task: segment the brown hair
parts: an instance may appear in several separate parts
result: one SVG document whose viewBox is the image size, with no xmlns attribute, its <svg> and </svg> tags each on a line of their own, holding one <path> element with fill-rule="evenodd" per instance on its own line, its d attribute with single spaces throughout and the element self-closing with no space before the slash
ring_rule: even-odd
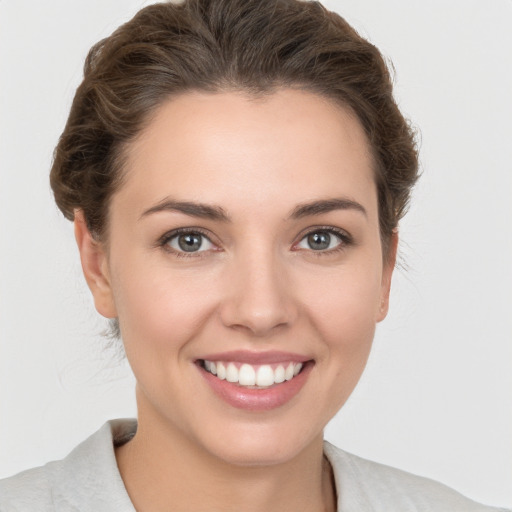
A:
<svg viewBox="0 0 512 512">
<path fill-rule="evenodd" d="M 412 131 L 393 99 L 390 75 L 380 52 L 362 37 L 340 16 L 327 10 L 317 2 L 294 0 L 187 0 L 182 3 L 160 3 L 143 8 L 136 16 L 90 50 L 85 64 L 83 81 L 77 90 L 66 126 L 55 150 L 50 180 L 57 204 L 68 219 L 73 219 L 75 209 L 83 210 L 88 227 L 97 238 L 104 236 L 107 225 L 109 199 L 121 182 L 123 149 L 141 131 L 155 109 L 173 95 L 192 90 L 209 91 L 240 90 L 255 94 L 270 93 L 278 87 L 292 87 L 312 91 L 349 107 L 356 114 L 365 130 L 373 152 L 378 193 L 380 230 L 385 253 L 392 232 L 405 212 L 411 189 L 418 176 L 417 154 Z"/>
</svg>

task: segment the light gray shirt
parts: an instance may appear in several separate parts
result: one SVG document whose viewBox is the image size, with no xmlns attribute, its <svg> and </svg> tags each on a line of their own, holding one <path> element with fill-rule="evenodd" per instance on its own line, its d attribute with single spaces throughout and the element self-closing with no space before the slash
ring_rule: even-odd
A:
<svg viewBox="0 0 512 512">
<path fill-rule="evenodd" d="M 135 512 L 117 467 L 114 446 L 127 442 L 135 434 L 137 426 L 136 420 L 125 419 L 107 422 L 102 428 L 77 447 L 64 460 L 51 462 L 41 467 L 32 469 L 0 481 L 0 512 Z M 502 509 L 483 506 L 472 501 L 440 483 L 357 457 L 325 442 L 324 451 L 333 468 L 338 499 L 337 512 L 495 512 Z"/>
</svg>

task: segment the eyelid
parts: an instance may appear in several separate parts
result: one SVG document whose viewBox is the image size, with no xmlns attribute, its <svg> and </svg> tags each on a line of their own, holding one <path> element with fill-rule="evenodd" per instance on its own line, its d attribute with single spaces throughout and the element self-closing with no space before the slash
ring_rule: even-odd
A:
<svg viewBox="0 0 512 512">
<path fill-rule="evenodd" d="M 327 254 L 341 250 L 342 250 L 349 246 L 354 245 L 353 237 L 345 230 L 337 227 L 324 225 L 317 226 L 313 226 L 308 228 L 299 234 L 297 241 L 293 244 L 292 249 L 309 251 L 318 255 Z M 307 236 L 319 232 L 324 232 L 336 236 L 341 242 L 335 247 L 331 249 L 321 250 L 316 251 L 312 249 L 307 249 L 297 248 L 298 244 L 304 240 Z"/>
<path fill-rule="evenodd" d="M 156 246 L 176 255 L 184 257 L 199 257 L 211 251 L 218 251 L 222 250 L 219 246 L 218 242 L 213 241 L 215 237 L 212 233 L 205 229 L 200 227 L 190 226 L 192 227 L 182 227 L 173 229 L 163 234 L 157 241 Z M 337 227 L 326 225 L 310 226 L 301 232 L 297 238 L 297 241 L 292 244 L 292 250 L 299 251 L 304 250 L 319 255 L 332 253 L 346 248 L 355 244 L 352 236 L 345 230 Z M 182 234 L 199 234 L 207 239 L 214 247 L 206 250 L 192 252 L 180 251 L 169 246 L 169 240 Z M 308 236 L 317 232 L 326 232 L 338 238 L 340 242 L 336 247 L 329 249 L 316 251 L 312 249 L 307 249 L 297 248 L 298 244 Z"/>
<path fill-rule="evenodd" d="M 210 232 L 202 228 L 193 226 L 191 227 L 182 227 L 170 230 L 161 236 L 157 241 L 156 246 L 161 248 L 166 251 L 180 257 L 199 257 L 205 255 L 203 254 L 214 250 L 220 250 L 217 243 L 212 240 L 213 236 Z M 169 242 L 174 238 L 185 234 L 197 234 L 202 236 L 208 240 L 212 244 L 213 248 L 205 250 L 187 252 L 178 250 L 170 246 Z"/>
</svg>

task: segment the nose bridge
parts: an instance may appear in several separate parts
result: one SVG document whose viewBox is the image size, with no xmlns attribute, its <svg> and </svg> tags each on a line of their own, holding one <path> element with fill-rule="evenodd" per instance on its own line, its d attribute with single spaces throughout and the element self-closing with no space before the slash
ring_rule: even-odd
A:
<svg viewBox="0 0 512 512">
<path fill-rule="evenodd" d="M 252 240 L 234 254 L 227 277 L 227 292 L 224 298 L 221 315 L 224 325 L 249 330 L 253 335 L 260 336 L 267 335 L 277 327 L 282 327 L 292 322 L 295 317 L 295 309 L 290 288 L 287 284 L 287 273 L 286 266 L 279 254 L 268 241 L 262 243 Z"/>
</svg>

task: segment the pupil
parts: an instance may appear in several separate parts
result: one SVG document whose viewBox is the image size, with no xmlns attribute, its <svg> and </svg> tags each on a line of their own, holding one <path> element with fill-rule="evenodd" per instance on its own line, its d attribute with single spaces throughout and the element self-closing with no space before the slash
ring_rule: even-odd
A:
<svg viewBox="0 0 512 512">
<path fill-rule="evenodd" d="M 187 234 L 185 235 L 181 235 L 178 240 L 178 244 L 183 251 L 189 252 L 193 252 L 199 250 L 202 244 L 201 235 L 195 234 Z"/>
<path fill-rule="evenodd" d="M 313 233 L 308 236 L 308 243 L 310 247 L 315 250 L 323 250 L 328 248 L 330 244 L 331 238 L 329 234 L 324 232 L 317 233 Z"/>
</svg>

